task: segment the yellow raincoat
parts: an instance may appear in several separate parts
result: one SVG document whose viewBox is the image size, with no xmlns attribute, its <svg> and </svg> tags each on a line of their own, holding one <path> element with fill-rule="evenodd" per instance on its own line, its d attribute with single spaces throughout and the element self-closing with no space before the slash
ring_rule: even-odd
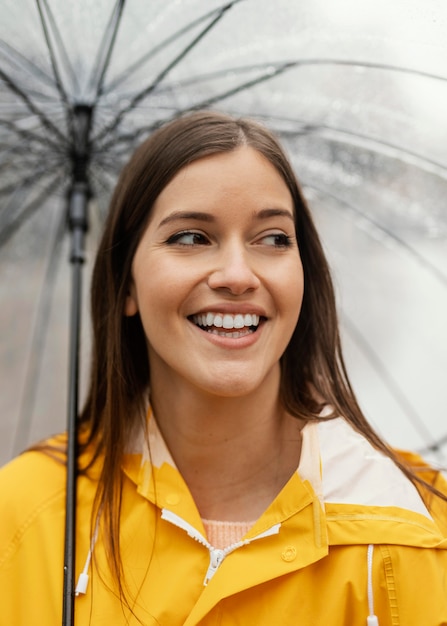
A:
<svg viewBox="0 0 447 626">
<path fill-rule="evenodd" d="M 447 626 L 447 506 L 439 501 L 429 514 L 415 488 L 390 461 L 372 447 L 342 419 L 307 424 L 303 431 L 303 446 L 299 469 L 241 542 L 219 551 L 208 544 L 198 511 L 162 439 L 154 419 L 150 419 L 149 453 L 146 449 L 132 451 L 125 457 L 122 511 L 121 548 L 127 590 L 139 622 L 120 604 L 109 576 L 102 543 L 100 522 L 96 541 L 90 542 L 92 500 L 96 489 L 95 471 L 78 479 L 77 568 L 84 591 L 75 600 L 75 626 L 111 626 L 128 624 L 154 626 Z M 63 465 L 41 452 L 27 452 L 0 471 L 0 626 L 51 626 L 61 624 L 62 599 L 65 471 Z M 445 488 L 440 475 L 437 486 Z"/>
</svg>

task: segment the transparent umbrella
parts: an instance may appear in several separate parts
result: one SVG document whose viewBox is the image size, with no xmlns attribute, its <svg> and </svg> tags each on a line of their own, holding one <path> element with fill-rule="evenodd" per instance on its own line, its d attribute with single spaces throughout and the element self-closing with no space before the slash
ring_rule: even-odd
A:
<svg viewBox="0 0 447 626">
<path fill-rule="evenodd" d="M 444 119 L 447 108 L 447 7 L 443 0 L 301 0 L 242 0 L 224 3 L 220 0 L 149 2 L 142 0 L 63 3 L 49 0 L 4 0 L 0 32 L 0 194 L 1 386 L 0 460 L 4 461 L 37 437 L 65 428 L 68 292 L 66 227 L 68 198 L 81 189 L 88 192 L 87 268 L 116 175 L 134 147 L 162 122 L 194 108 L 209 107 L 258 118 L 278 132 L 287 147 L 322 234 L 336 279 L 348 366 L 361 404 L 373 424 L 392 444 L 423 451 L 432 460 L 443 462 L 447 453 L 446 388 L 447 360 L 445 319 L 447 311 L 447 133 Z M 83 363 L 88 351 L 88 326 L 84 324 L 81 356 Z"/>
<path fill-rule="evenodd" d="M 443 423 L 444 378 L 447 372 L 444 321 L 446 306 L 446 135 L 444 118 L 446 108 L 445 31 L 447 11 L 442 0 L 402 2 L 314 2 L 170 2 L 166 3 L 126 2 L 67 3 L 27 0 L 3 1 L 0 47 L 1 90 L 0 111 L 0 217 L 2 316 L 2 461 L 31 441 L 63 424 L 66 377 L 63 373 L 66 318 L 65 265 L 66 194 L 84 166 L 92 198 L 89 211 L 90 233 L 87 245 L 93 248 L 115 176 L 136 144 L 161 122 L 196 107 L 210 106 L 261 118 L 283 137 L 319 221 L 339 286 L 346 349 L 361 402 L 377 427 L 396 444 L 428 450 L 443 447 L 447 430 Z M 82 155 L 82 130 L 87 154 Z"/>
</svg>

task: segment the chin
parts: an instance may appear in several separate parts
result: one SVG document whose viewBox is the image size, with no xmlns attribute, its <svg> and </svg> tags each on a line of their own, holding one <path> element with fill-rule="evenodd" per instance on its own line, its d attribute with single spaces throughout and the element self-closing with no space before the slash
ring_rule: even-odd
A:
<svg viewBox="0 0 447 626">
<path fill-rule="evenodd" d="M 211 395 L 224 398 L 237 398 L 246 397 L 257 393 L 261 387 L 265 385 L 265 379 L 260 377 L 255 381 L 253 375 L 251 372 L 246 375 L 241 375 L 239 371 L 238 375 L 231 375 L 224 377 L 220 377 L 218 384 L 214 381 L 210 384 L 206 384 L 202 386 L 202 389 Z"/>
</svg>

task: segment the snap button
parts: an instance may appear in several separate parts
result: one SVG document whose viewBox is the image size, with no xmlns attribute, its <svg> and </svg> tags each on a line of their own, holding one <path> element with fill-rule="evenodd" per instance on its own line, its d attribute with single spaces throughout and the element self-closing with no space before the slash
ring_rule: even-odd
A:
<svg viewBox="0 0 447 626">
<path fill-rule="evenodd" d="M 297 552 L 295 547 L 293 546 L 287 546 L 283 551 L 281 555 L 281 557 L 285 562 L 289 562 L 293 561 L 296 557 Z"/>
<path fill-rule="evenodd" d="M 167 494 L 165 500 L 167 505 L 175 505 L 179 503 L 180 502 L 180 498 L 179 494 L 175 493 L 169 493 L 171 494 Z"/>
</svg>

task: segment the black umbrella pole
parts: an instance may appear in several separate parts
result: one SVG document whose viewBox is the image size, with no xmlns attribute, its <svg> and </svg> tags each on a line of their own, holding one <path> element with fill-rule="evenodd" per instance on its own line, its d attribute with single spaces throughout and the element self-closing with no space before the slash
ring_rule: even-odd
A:
<svg viewBox="0 0 447 626">
<path fill-rule="evenodd" d="M 74 608 L 76 522 L 77 462 L 77 434 L 79 383 L 79 358 L 81 323 L 82 281 L 82 273 L 84 261 L 84 242 L 87 224 L 88 186 L 84 183 L 74 183 L 69 196 L 69 224 L 71 236 L 71 247 L 70 262 L 72 266 L 72 284 L 71 305 L 68 402 L 67 429 L 66 509 L 65 530 L 63 607 L 62 626 L 74 626 Z"/>
</svg>

